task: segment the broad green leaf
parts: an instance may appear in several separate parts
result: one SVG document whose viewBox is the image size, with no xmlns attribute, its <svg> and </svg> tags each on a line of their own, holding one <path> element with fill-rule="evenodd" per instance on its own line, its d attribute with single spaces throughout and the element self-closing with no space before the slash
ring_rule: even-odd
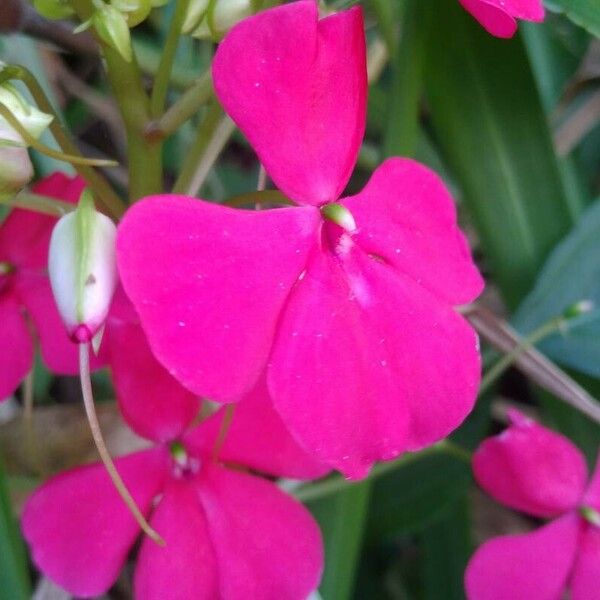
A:
<svg viewBox="0 0 600 600">
<path fill-rule="evenodd" d="M 352 597 L 358 561 L 362 545 L 371 487 L 371 482 L 367 480 L 355 484 L 334 495 L 308 503 L 308 507 L 319 523 L 323 536 L 325 548 L 325 568 L 320 589 L 323 600 L 346 600 Z"/>
<path fill-rule="evenodd" d="M 522 40 L 518 36 L 509 41 L 496 39 L 488 34 L 453 0 L 437 0 L 429 3 L 432 13 L 429 19 L 430 35 L 428 39 L 425 84 L 434 130 L 447 161 L 464 193 L 465 202 L 473 218 L 492 272 L 508 304 L 515 307 L 529 289 L 532 280 L 552 247 L 569 229 L 576 213 L 567 202 L 543 109 Z"/>
<path fill-rule="evenodd" d="M 589 311 L 566 322 L 564 329 L 545 339 L 540 345 L 543 352 L 556 361 L 593 376 L 600 377 L 600 200 L 597 200 L 583 215 L 576 227 L 553 251 L 540 274 L 533 289 L 515 315 L 514 324 L 524 334 L 529 333 L 548 321 L 561 315 L 570 307 L 582 301 L 589 303 Z"/>
<path fill-rule="evenodd" d="M 406 533 L 412 533 L 422 530 L 443 513 L 465 493 L 471 482 L 470 467 L 447 455 L 433 455 L 424 457 L 392 472 L 373 483 L 367 528 L 367 538 L 372 542 Z"/>
<path fill-rule="evenodd" d="M 563 13 L 575 23 L 588 31 L 597 37 L 600 37 L 600 3 L 596 0 L 545 0 L 544 4 L 550 10 Z"/>
<path fill-rule="evenodd" d="M 27 600 L 30 596 L 30 587 L 27 560 L 24 547 L 13 512 L 5 480 L 4 467 L 0 461 L 0 575 L 1 579 L 0 588 L 0 600 Z"/>
<path fill-rule="evenodd" d="M 472 551 L 471 542 L 469 505 L 467 496 L 464 495 L 451 505 L 441 518 L 424 531 L 420 538 L 422 553 L 422 575 L 424 595 L 424 600 L 463 600 L 465 596 L 463 583 L 464 571 Z"/>
</svg>

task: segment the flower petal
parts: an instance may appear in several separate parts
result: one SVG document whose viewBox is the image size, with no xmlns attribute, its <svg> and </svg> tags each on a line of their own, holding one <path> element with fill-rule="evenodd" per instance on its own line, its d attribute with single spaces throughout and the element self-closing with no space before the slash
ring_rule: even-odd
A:
<svg viewBox="0 0 600 600">
<path fill-rule="evenodd" d="M 106 329 L 104 343 L 108 345 L 109 360 L 118 402 L 122 416 L 136 433 L 143 437 L 159 442 L 166 442 L 180 436 L 200 410 L 199 399 L 176 381 L 156 359 L 149 348 L 146 338 L 139 324 L 109 319 Z"/>
<path fill-rule="evenodd" d="M 540 517 L 548 518 L 559 515 L 575 507 L 581 499 L 587 479 L 587 469 L 583 455 L 567 438 L 536 423 L 513 410 L 510 415 L 512 423 L 505 431 L 484 441 L 475 452 L 473 459 L 473 469 L 476 480 L 485 491 L 500 502 L 512 508 Z"/>
<path fill-rule="evenodd" d="M 319 204 L 337 199 L 347 183 L 355 164 L 365 128 L 367 83 L 366 52 L 362 12 L 359 7 L 344 11 L 318 21 L 317 1 L 307 0 L 292 3 L 266 11 L 245 20 L 232 29 L 220 45 L 213 63 L 213 77 L 216 94 L 226 110 L 248 138 L 272 179 L 282 191 L 297 202 Z"/>
<path fill-rule="evenodd" d="M 465 584 L 468 600 L 558 600 L 566 586 L 567 580 L 574 561 L 579 531 L 579 519 L 574 513 L 570 513 L 530 533 L 517 535 L 510 535 L 494 538 L 483 544 L 476 552 L 469 562 L 465 575 Z"/>
<path fill-rule="evenodd" d="M 513 36 L 517 28 L 516 19 L 521 19 L 536 22 L 543 21 L 545 13 L 541 0 L 459 0 L 460 4 L 492 35 L 502 38 L 509 38 Z"/>
<path fill-rule="evenodd" d="M 444 437 L 460 424 L 470 411 L 475 400 L 480 373 L 476 334 L 462 317 L 439 302 L 411 279 L 370 258 L 354 247 L 343 258 L 326 251 L 315 253 L 304 278 L 294 289 L 282 317 L 268 373 L 268 383 L 274 403 L 284 422 L 304 447 L 321 460 L 352 478 L 363 478 L 374 461 L 392 459 L 404 451 L 420 448 Z M 348 237 L 342 244 L 352 244 Z"/>
<path fill-rule="evenodd" d="M 587 488 L 582 504 L 593 507 L 595 510 L 600 511 L 600 452 L 596 461 L 595 469 L 590 482 Z"/>
<path fill-rule="evenodd" d="M 236 408 L 224 442 L 219 454 L 220 460 L 249 466 L 256 470 L 275 476 L 302 479 L 313 479 L 321 477 L 329 471 L 328 467 L 318 462 L 298 446 L 274 409 L 267 388 L 264 375 L 255 388 L 241 399 Z M 185 445 L 193 447 L 197 453 L 209 456 L 212 451 L 223 421 L 224 409 L 221 410 L 197 427 L 189 431 L 184 438 Z"/>
<path fill-rule="evenodd" d="M 253 476 L 212 465 L 205 465 L 197 485 L 197 490 L 205 512 L 218 563 L 220 597 L 224 600 L 281 600 L 304 600 L 318 585 L 323 565 L 323 548 L 318 526 L 306 508 L 277 488 L 274 484 Z"/>
<path fill-rule="evenodd" d="M 483 289 L 483 280 L 472 260 L 466 239 L 457 225 L 455 205 L 443 182 L 432 170 L 412 160 L 394 158 L 386 161 L 376 170 L 365 188 L 357 195 L 343 199 L 341 203 L 351 211 L 358 229 L 353 237 L 354 241 L 368 253 L 379 256 L 442 299 L 452 304 L 462 304 L 474 300 Z"/>
<path fill-rule="evenodd" d="M 167 487 L 163 496 L 151 519 L 152 526 L 161 533 L 166 543 L 164 547 L 159 546 L 146 536 L 143 541 L 137 560 L 134 581 L 134 596 L 140 600 L 211 600 L 222 597 L 218 591 L 218 570 L 215 554 L 210 539 L 205 515 L 194 489 L 187 481 L 178 482 L 172 481 Z"/>
<path fill-rule="evenodd" d="M 193 392 L 221 401 L 236 399 L 254 386 L 264 368 L 271 345 L 279 314 L 292 286 L 305 266 L 307 255 L 316 238 L 321 215 L 312 207 L 252 211 L 236 210 L 185 197 L 159 196 L 138 203 L 129 210 L 120 226 L 117 244 L 120 273 L 125 290 L 136 308 L 154 354 L 176 379 Z"/>
<path fill-rule="evenodd" d="M 17 303 L 11 294 L 0 298 L 0 401 L 7 399 L 17 388 L 32 368 L 34 351 L 31 335 Z"/>
<path fill-rule="evenodd" d="M 33 561 L 45 575 L 74 595 L 84 597 L 96 596 L 105 593 L 116 579 L 139 532 L 139 526 L 118 494 L 102 465 L 94 464 L 65 472 L 49 480 L 31 496 L 25 506 L 22 518 L 23 533 L 30 546 Z M 162 487 L 166 465 L 166 456 L 160 449 L 139 452 L 115 461 L 119 471 L 142 512 L 148 515 L 152 501 Z"/>
<path fill-rule="evenodd" d="M 598 596 L 598 588 L 600 581 L 600 530 L 596 525 L 585 524 L 580 539 L 578 551 L 571 579 L 571 600 L 591 600 Z"/>
</svg>

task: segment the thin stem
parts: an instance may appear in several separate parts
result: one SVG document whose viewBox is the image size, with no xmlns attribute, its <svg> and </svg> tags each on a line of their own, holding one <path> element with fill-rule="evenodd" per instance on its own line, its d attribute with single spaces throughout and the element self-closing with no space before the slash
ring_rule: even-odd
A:
<svg viewBox="0 0 600 600">
<path fill-rule="evenodd" d="M 471 453 L 465 449 L 448 440 L 443 440 L 419 452 L 413 453 L 408 453 L 393 461 L 379 463 L 373 467 L 369 475 L 369 480 L 373 480 L 389 473 L 400 467 L 405 466 L 426 456 L 442 453 L 449 454 L 469 464 L 471 463 Z M 305 502 L 333 494 L 354 484 L 349 482 L 340 475 L 336 474 L 324 480 L 315 483 L 307 484 L 295 490 L 293 494 L 300 502 Z"/>
<path fill-rule="evenodd" d="M 81 386 L 86 413 L 94 441 L 102 461 L 117 491 L 144 532 L 154 541 L 161 546 L 165 545 L 164 540 L 150 525 L 142 514 L 117 470 L 106 446 L 96 414 L 91 383 L 89 359 L 89 344 L 79 344 L 79 355 Z"/>
<path fill-rule="evenodd" d="M 490 387 L 508 368 L 515 363 L 517 359 L 543 339 L 559 330 L 564 319 L 560 317 L 552 319 L 535 330 L 529 335 L 521 340 L 510 352 L 506 354 L 493 365 L 486 373 L 482 379 L 479 391 L 480 395 L 484 394 Z"/>
<path fill-rule="evenodd" d="M 52 114 L 54 118 L 49 127 L 57 143 L 65 153 L 75 156 L 81 155 L 77 147 L 62 127 L 59 117 L 44 91 L 30 71 L 20 66 L 10 66 L 4 68 L 0 73 L 3 80 L 10 79 L 16 79 L 22 81 L 27 87 L 39 108 L 45 113 Z M 102 174 L 87 165 L 74 163 L 76 170 L 86 181 L 95 194 L 96 199 L 115 217 L 121 216 L 125 209 L 125 205 Z"/>
<path fill-rule="evenodd" d="M 226 439 L 227 434 L 232 423 L 237 404 L 228 404 L 224 410 L 224 415 L 220 427 L 219 432 L 214 444 L 212 452 L 211 459 L 214 463 L 217 461 L 221 450 Z"/>
<path fill-rule="evenodd" d="M 169 27 L 157 73 L 154 83 L 150 103 L 150 112 L 153 117 L 158 117 L 164 109 L 167 96 L 172 68 L 182 28 L 190 0 L 177 0 L 176 6 Z"/>
<path fill-rule="evenodd" d="M 250 192 L 234 196 L 225 201 L 223 204 L 230 207 L 240 207 L 253 204 L 270 204 L 293 205 L 294 203 L 283 195 L 279 190 L 264 190 L 262 191 Z"/>
<path fill-rule="evenodd" d="M 31 424 L 33 415 L 34 395 L 34 369 L 32 368 L 27 375 L 24 381 L 23 392 L 23 417 L 28 424 Z"/>
<path fill-rule="evenodd" d="M 267 175 L 266 171 L 264 167 L 261 162 L 259 169 L 259 171 L 257 183 L 257 192 L 261 192 L 265 190 L 267 181 Z"/>
<path fill-rule="evenodd" d="M 22 191 L 16 195 L 5 200 L 0 198 L 0 204 L 7 205 L 13 207 L 20 208 L 54 216 L 62 216 L 74 210 L 76 206 L 56 199 L 29 192 Z"/>
</svg>

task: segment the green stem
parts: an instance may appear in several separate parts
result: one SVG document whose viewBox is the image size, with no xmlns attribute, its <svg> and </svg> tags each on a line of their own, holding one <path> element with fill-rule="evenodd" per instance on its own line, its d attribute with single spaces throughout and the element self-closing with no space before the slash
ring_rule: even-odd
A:
<svg viewBox="0 0 600 600">
<path fill-rule="evenodd" d="M 295 205 L 292 201 L 284 196 L 279 190 L 263 190 L 260 191 L 245 193 L 234 196 L 222 203 L 225 205 L 231 207 L 242 207 L 248 205 L 276 204 L 281 205 Z"/>
<path fill-rule="evenodd" d="M 554 318 L 542 325 L 514 347 L 513 350 L 505 355 L 499 360 L 487 371 L 482 379 L 479 391 L 479 395 L 484 394 L 499 377 L 521 356 L 543 339 L 559 330 L 565 320 L 562 316 Z"/>
<path fill-rule="evenodd" d="M 16 79 L 22 81 L 27 87 L 40 110 L 48 114 L 52 114 L 54 118 L 49 127 L 57 143 L 65 153 L 76 156 L 80 156 L 80 152 L 63 128 L 59 117 L 45 93 L 31 72 L 24 67 L 11 65 L 3 69 L 0 73 L 1 80 Z M 88 185 L 94 192 L 95 197 L 102 206 L 115 217 L 121 216 L 125 209 L 125 205 L 105 178 L 89 165 L 73 163 L 76 170 L 86 181 Z"/>
<path fill-rule="evenodd" d="M 157 73 L 154 83 L 150 104 L 150 112 L 153 117 L 158 117 L 164 109 L 168 92 L 171 72 L 182 28 L 190 0 L 178 0 L 169 27 Z"/>
<path fill-rule="evenodd" d="M 376 479 L 400 467 L 404 466 L 429 455 L 441 453 L 449 454 L 460 460 L 470 464 L 471 460 L 471 453 L 467 450 L 448 440 L 443 440 L 419 452 L 405 454 L 393 461 L 379 463 L 374 466 L 369 475 L 369 480 Z M 304 485 L 293 492 L 294 496 L 302 502 L 306 502 L 330 495 L 356 484 L 350 483 L 340 475 L 336 474 L 324 480 Z"/>
<path fill-rule="evenodd" d="M 146 129 L 146 137 L 151 140 L 156 140 L 165 139 L 175 132 L 203 106 L 212 98 L 213 92 L 212 78 L 210 70 L 199 78 L 196 83 L 183 93 L 181 97 L 158 119 L 149 123 Z"/>
<path fill-rule="evenodd" d="M 0 199 L 0 204 L 8 205 L 13 207 L 20 208 L 59 217 L 73 211 L 76 206 L 72 204 L 41 195 L 23 191 L 16 195 L 6 200 Z"/>
<path fill-rule="evenodd" d="M 220 106 L 216 103 L 211 106 L 199 127 L 198 132 L 182 168 L 180 175 L 173 188 L 173 192 L 194 195 L 200 188 L 211 167 L 234 129 L 233 125 Z"/>
<path fill-rule="evenodd" d="M 144 196 L 161 192 L 163 187 L 162 144 L 149 144 L 144 135 L 147 124 L 151 121 L 150 100 L 144 88 L 142 77 L 134 54 L 128 63 L 118 52 L 104 43 L 96 36 L 98 42 L 101 46 L 105 61 L 108 80 L 112 89 L 124 122 L 128 145 L 129 171 L 129 198 L 132 203 Z M 82 22 L 88 20 L 95 10 L 91 0 L 71 0 L 71 4 Z"/>
</svg>

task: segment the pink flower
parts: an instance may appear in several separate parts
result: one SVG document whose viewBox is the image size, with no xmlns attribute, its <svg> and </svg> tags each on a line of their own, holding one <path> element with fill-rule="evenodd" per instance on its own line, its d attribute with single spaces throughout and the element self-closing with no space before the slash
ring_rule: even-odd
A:
<svg viewBox="0 0 600 600">
<path fill-rule="evenodd" d="M 136 432 L 159 442 L 165 429 L 174 432 L 169 441 L 118 459 L 114 462 L 141 510 L 167 542 L 165 548 L 144 537 L 136 562 L 134 578 L 135 597 L 141 600 L 237 599 L 302 600 L 318 585 L 324 557 L 318 527 L 306 509 L 272 484 L 232 464 L 271 474 L 300 478 L 319 477 L 327 471 L 298 449 L 266 400 L 264 384 L 256 388 L 237 409 L 217 464 L 211 457 L 223 415 L 221 411 L 197 427 L 186 430 L 190 423 L 179 416 L 198 406 L 195 401 L 178 396 L 147 405 L 141 397 L 127 398 L 125 415 Z M 141 531 L 99 463 L 70 470 L 51 479 L 34 493 L 25 506 L 22 521 L 23 534 L 31 547 L 33 560 L 44 574 L 76 596 L 89 597 L 104 594 L 115 581 Z M 148 370 L 146 384 L 150 390 L 155 382 L 152 372 Z"/>
<path fill-rule="evenodd" d="M 47 275 L 47 260 L 49 240 L 56 218 L 15 208 L 0 226 L 0 326 L 0 400 L 6 398 L 16 389 L 32 367 L 34 352 L 34 329 L 39 337 L 42 356 L 49 369 L 57 373 L 72 374 L 77 372 L 77 351 L 64 332 L 64 326 L 55 305 Z M 34 192 L 76 203 L 83 188 L 81 180 L 71 179 L 61 173 L 56 173 L 39 182 L 34 188 Z"/>
<path fill-rule="evenodd" d="M 223 105 L 249 139 L 276 185 L 299 206 L 263 211 L 236 210 L 181 196 L 158 196 L 141 201 L 129 210 L 118 230 L 117 251 L 121 280 L 138 313 L 154 354 L 181 383 L 194 392 L 221 401 L 234 401 L 243 396 L 266 370 L 268 389 L 277 411 L 301 446 L 325 463 L 354 478 L 364 477 L 373 461 L 395 457 L 404 451 L 418 449 L 442 438 L 459 425 L 473 407 L 481 372 L 476 334 L 452 306 L 474 300 L 483 284 L 457 223 L 453 201 L 440 179 L 427 168 L 411 160 L 392 158 L 379 167 L 361 193 L 337 201 L 353 170 L 365 127 L 367 85 L 362 11 L 358 7 L 318 21 L 316 2 L 308 0 L 270 9 L 235 26 L 220 46 L 212 66 L 215 89 Z"/>
<path fill-rule="evenodd" d="M 545 13 L 542 0 L 459 0 L 460 4 L 492 35 L 502 38 L 511 38 L 517 30 L 517 19 L 536 22 L 540 22 L 544 20 Z"/>
<path fill-rule="evenodd" d="M 479 548 L 468 565 L 465 578 L 468 600 L 556 600 L 568 587 L 571 600 L 590 600 L 598 597 L 600 582 L 600 463 L 586 488 L 587 470 L 584 456 L 568 439 L 539 425 L 514 410 L 510 414 L 511 425 L 506 431 L 483 442 L 474 455 L 473 468 L 476 479 L 483 489 L 501 503 L 537 518 L 552 519 L 549 523 L 530 533 L 502 536 L 488 541 Z"/>
</svg>

